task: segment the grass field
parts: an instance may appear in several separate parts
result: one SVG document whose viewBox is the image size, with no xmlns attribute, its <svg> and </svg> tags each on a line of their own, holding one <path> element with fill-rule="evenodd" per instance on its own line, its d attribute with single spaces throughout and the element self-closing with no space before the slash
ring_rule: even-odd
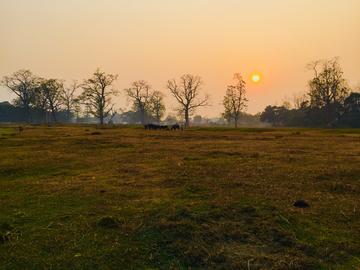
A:
<svg viewBox="0 0 360 270">
<path fill-rule="evenodd" d="M 16 125 L 2 124 L 0 131 L 0 269 L 258 269 L 360 269 L 360 130 L 335 130 L 255 128 L 190 128 L 183 131 L 145 131 L 141 126 L 63 126 L 25 125 L 23 132 L 19 133 Z M 311 206 L 306 208 L 293 207 L 293 202 L 304 199 Z"/>
</svg>

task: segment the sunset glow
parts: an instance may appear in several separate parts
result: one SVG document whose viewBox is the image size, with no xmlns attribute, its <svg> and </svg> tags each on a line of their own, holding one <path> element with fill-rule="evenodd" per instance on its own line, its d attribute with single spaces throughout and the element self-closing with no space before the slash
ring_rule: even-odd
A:
<svg viewBox="0 0 360 270">
<path fill-rule="evenodd" d="M 260 78 L 260 76 L 258 75 L 253 75 L 252 78 L 253 82 L 258 82 Z"/>
<path fill-rule="evenodd" d="M 359 32 L 360 1 L 349 0 L 337 1 L 320 0 L 286 1 L 279 0 L 239 1 L 218 1 L 214 0 L 192 1 L 175 0 L 131 1 L 115 1 L 111 0 L 95 1 L 82 0 L 70 1 L 17 0 L 13 1 L 0 1 L 0 79 L 22 69 L 27 69 L 40 78 L 65 80 L 68 85 L 73 79 L 79 82 L 90 78 L 97 68 L 106 73 L 119 76 L 113 87 L 121 93 L 135 80 L 146 80 L 154 89 L 165 93 L 166 114 L 171 114 L 177 102 L 165 88 L 166 81 L 187 74 L 199 75 L 204 82 L 203 91 L 209 93 L 213 100 L 222 100 L 228 85 L 233 84 L 233 73 L 241 73 L 249 85 L 247 95 L 248 102 L 247 113 L 254 114 L 262 111 L 269 105 L 280 104 L 285 95 L 289 97 L 294 93 L 308 91 L 307 83 L 313 74 L 303 69 L 311 61 L 339 56 L 345 79 L 349 82 L 350 88 L 360 84 L 360 35 L 354 34 Z M 219 117 L 224 108 L 219 102 L 213 102 L 213 106 L 199 109 L 196 114 L 209 117 Z M 121 94 L 113 99 L 116 109 L 129 110 L 132 104 L 127 104 L 125 96 Z M 0 85 L 0 102 L 13 100 L 16 96 Z"/>
</svg>

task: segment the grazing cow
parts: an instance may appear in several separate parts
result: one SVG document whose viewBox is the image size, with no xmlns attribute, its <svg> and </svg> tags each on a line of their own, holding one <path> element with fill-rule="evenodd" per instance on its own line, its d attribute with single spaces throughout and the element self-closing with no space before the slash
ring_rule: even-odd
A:
<svg viewBox="0 0 360 270">
<path fill-rule="evenodd" d="M 164 130 L 168 130 L 168 126 L 164 125 L 159 125 L 159 129 Z"/>
<path fill-rule="evenodd" d="M 180 131 L 180 126 L 177 124 L 173 125 L 172 124 L 171 130 L 174 130 L 179 129 Z"/>
<path fill-rule="evenodd" d="M 148 129 L 151 130 L 151 129 L 156 130 L 158 129 L 158 125 L 154 124 L 148 124 Z"/>
<path fill-rule="evenodd" d="M 147 124 L 146 126 L 145 124 L 145 130 L 149 129 L 149 130 L 153 129 L 154 130 L 160 129 L 161 130 L 168 130 L 168 126 L 164 125 L 151 124 Z"/>
</svg>

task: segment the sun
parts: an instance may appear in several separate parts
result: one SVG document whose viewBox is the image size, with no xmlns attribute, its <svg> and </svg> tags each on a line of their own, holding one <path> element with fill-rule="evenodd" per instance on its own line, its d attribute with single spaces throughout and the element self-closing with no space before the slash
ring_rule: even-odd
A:
<svg viewBox="0 0 360 270">
<path fill-rule="evenodd" d="M 252 76 L 252 80 L 255 82 L 258 82 L 260 78 L 260 76 L 256 74 Z"/>
</svg>

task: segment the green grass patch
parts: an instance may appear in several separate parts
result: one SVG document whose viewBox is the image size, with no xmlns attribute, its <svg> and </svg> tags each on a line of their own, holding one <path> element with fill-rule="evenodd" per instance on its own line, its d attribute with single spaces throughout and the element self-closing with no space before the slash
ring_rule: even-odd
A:
<svg viewBox="0 0 360 270">
<path fill-rule="evenodd" d="M 360 136 L 360 129 L 353 128 L 351 129 L 323 129 L 322 131 L 323 133 L 332 134 L 339 134 L 337 135 L 346 134 L 359 134 Z"/>
</svg>

